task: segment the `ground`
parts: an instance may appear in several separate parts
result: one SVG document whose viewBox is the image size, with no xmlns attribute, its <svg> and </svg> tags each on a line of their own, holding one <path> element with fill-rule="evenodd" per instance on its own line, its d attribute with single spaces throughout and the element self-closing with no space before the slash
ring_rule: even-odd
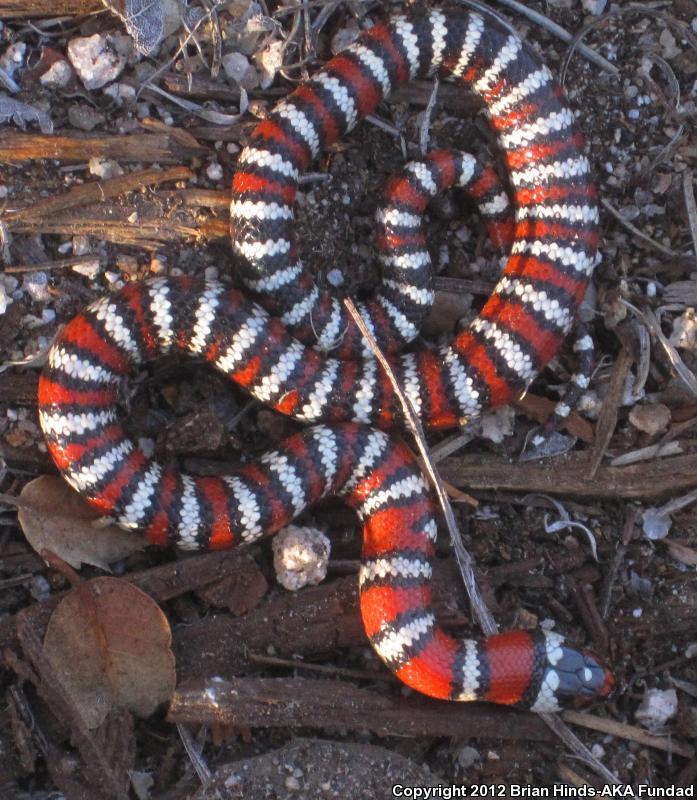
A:
<svg viewBox="0 0 697 800">
<path fill-rule="evenodd" d="M 64 497 L 61 483 L 40 484 L 22 520 L 15 501 L 29 481 L 56 473 L 37 426 L 36 385 L 41 359 L 58 327 L 89 301 L 129 280 L 154 274 L 207 274 L 238 283 L 227 239 L 228 189 L 238 154 L 257 119 L 369 16 L 389 3 L 309 3 L 306 13 L 245 2 L 191 5 L 186 20 L 190 38 L 176 24 L 151 55 L 138 54 L 118 17 L 80 0 L 67 0 L 58 19 L 46 20 L 45 4 L 0 2 L 0 68 L 10 77 L 6 95 L 34 109 L 1 112 L 0 152 L 4 275 L 0 276 L 0 524 L 0 678 L 5 698 L 0 736 L 0 797 L 42 797 L 55 788 L 71 797 L 187 797 L 210 771 L 216 780 L 196 797 L 388 797 L 393 774 L 417 783 L 602 786 L 608 776 L 572 757 L 566 745 L 531 715 L 478 706 L 458 709 L 408 696 L 373 655 L 360 627 L 355 584 L 360 548 L 355 518 L 339 503 L 326 502 L 300 519 L 324 531 L 333 543 L 326 581 L 292 595 L 277 584 L 268 542 L 249 552 L 178 559 L 176 553 L 126 548 L 117 556 L 77 545 L 95 529 Z M 619 4 L 600 17 L 602 3 L 557 0 L 525 5 L 574 34 L 589 26 L 581 41 L 608 61 L 602 67 L 576 46 L 566 68 L 567 47 L 539 21 L 510 12 L 513 23 L 563 82 L 584 133 L 603 202 L 601 262 L 584 313 L 596 344 L 596 366 L 589 391 L 570 423 L 571 449 L 542 461 L 519 461 L 529 431 L 543 420 L 576 365 L 570 346 L 535 382 L 523 403 L 489 416 L 471 431 L 428 437 L 434 460 L 451 487 L 462 538 L 476 562 L 485 601 L 502 628 L 549 624 L 600 652 L 614 669 L 619 685 L 613 698 L 565 721 L 622 784 L 691 787 L 697 779 L 697 572 L 697 533 L 691 504 L 697 480 L 695 446 L 697 337 L 694 324 L 697 220 L 693 191 L 697 13 L 689 1 L 633 8 Z M 497 164 L 496 141 L 468 96 L 442 85 L 431 118 L 423 117 L 431 85 L 411 85 L 315 164 L 296 209 L 301 253 L 321 284 L 333 283 L 338 268 L 344 294 L 368 293 L 378 280 L 370 237 L 379 190 L 387 176 L 419 151 L 419 137 L 427 129 L 430 146 L 464 147 Z M 177 673 L 166 643 L 149 666 L 158 677 L 170 669 L 179 694 L 153 711 L 113 701 L 95 728 L 85 722 L 95 709 L 78 706 L 48 652 L 55 608 L 77 578 L 71 563 L 85 580 L 102 575 L 100 560 L 161 605 L 117 617 L 116 628 L 143 634 L 136 649 L 171 630 Z M 217 474 L 296 429 L 199 364 L 167 360 L 148 367 L 124 396 L 133 433 L 162 459 L 197 473 Z M 476 314 L 498 273 L 498 260 L 467 200 L 450 194 L 429 209 L 429 246 L 438 270 L 438 302 L 423 335 L 441 341 Z M 125 63 L 106 88 L 87 86 L 70 61 L 64 83 L 41 80 L 79 38 L 111 35 L 108 52 Z M 436 572 L 437 610 L 451 629 L 475 628 L 446 532 L 441 532 Z M 70 624 L 86 639 L 96 595 L 87 592 Z M 238 700 L 219 708 L 215 677 L 222 677 Z M 272 68 L 283 40 L 283 71 Z"/>
</svg>

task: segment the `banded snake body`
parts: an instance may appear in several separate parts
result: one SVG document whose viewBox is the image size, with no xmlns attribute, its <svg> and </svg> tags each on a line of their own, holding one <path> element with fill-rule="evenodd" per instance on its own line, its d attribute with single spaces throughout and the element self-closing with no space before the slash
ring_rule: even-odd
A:
<svg viewBox="0 0 697 800">
<path fill-rule="evenodd" d="M 231 225 L 233 248 L 242 261 L 242 279 L 264 307 L 218 282 L 163 277 L 130 284 L 92 304 L 65 325 L 50 350 L 39 388 L 40 422 L 53 458 L 68 482 L 95 506 L 126 528 L 142 530 L 150 543 L 193 549 L 230 547 L 279 529 L 320 498 L 336 493 L 358 512 L 364 528 L 359 602 L 366 632 L 378 656 L 404 683 L 429 696 L 460 701 L 485 700 L 543 711 L 609 694 L 614 677 L 593 654 L 567 647 L 558 633 L 515 631 L 478 639 L 456 639 L 439 626 L 432 611 L 431 564 L 436 534 L 436 506 L 412 453 L 385 434 L 401 417 L 392 386 L 364 347 L 361 337 L 339 302 L 318 289 L 297 255 L 293 210 L 300 172 L 376 107 L 397 86 L 417 77 L 440 77 L 467 85 L 481 98 L 507 165 L 516 218 L 490 197 L 488 228 L 512 243 L 504 274 L 474 322 L 439 350 L 418 346 L 400 355 L 396 352 L 413 337 L 432 299 L 421 230 L 421 212 L 434 187 L 465 181 L 456 174 L 475 170 L 451 153 L 435 153 L 393 182 L 390 204 L 379 215 L 386 276 L 378 299 L 360 308 L 424 425 L 432 430 L 452 427 L 518 397 L 559 349 L 571 326 L 597 260 L 598 207 L 581 134 L 550 72 L 518 37 L 480 13 L 436 9 L 377 23 L 275 107 L 254 130 L 233 178 Z M 126 434 L 116 408 L 120 380 L 148 361 L 172 351 L 204 359 L 265 404 L 311 426 L 283 441 L 275 450 L 221 477 L 191 477 L 148 458 Z"/>
</svg>

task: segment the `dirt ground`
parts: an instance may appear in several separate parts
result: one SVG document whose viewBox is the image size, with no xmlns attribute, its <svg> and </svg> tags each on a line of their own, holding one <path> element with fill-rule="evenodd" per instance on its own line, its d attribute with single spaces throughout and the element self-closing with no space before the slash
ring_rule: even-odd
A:
<svg viewBox="0 0 697 800">
<path fill-rule="evenodd" d="M 36 390 L 41 360 L 58 328 L 85 304 L 131 280 L 159 274 L 207 275 L 240 286 L 227 237 L 229 186 L 238 155 L 258 118 L 358 30 L 396 3 L 317 1 L 305 5 L 191 0 L 185 9 L 171 3 L 116 2 L 0 0 L 0 365 L 0 798 L 392 797 L 392 785 L 498 787 L 496 796 L 521 796 L 514 787 L 604 787 L 613 775 L 620 785 L 692 789 L 697 781 L 697 438 L 697 321 L 697 218 L 693 174 L 697 160 L 697 5 L 691 0 L 634 4 L 568 0 L 524 3 L 540 20 L 493 2 L 560 77 L 585 136 L 602 200 L 602 257 L 582 312 L 596 345 L 593 381 L 564 432 L 560 452 L 541 460 L 520 460 L 529 433 L 545 420 L 577 363 L 570 344 L 539 377 L 524 400 L 460 432 L 428 436 L 432 455 L 449 486 L 463 542 L 475 560 L 483 597 L 501 628 L 549 625 L 600 653 L 611 664 L 619 687 L 609 700 L 562 717 L 580 742 L 568 744 L 531 713 L 425 701 L 392 680 L 369 646 L 361 628 L 356 583 L 361 544 L 356 520 L 346 508 L 331 500 L 303 515 L 299 523 L 321 529 L 332 540 L 327 579 L 293 594 L 277 584 L 269 541 L 240 552 L 188 556 L 155 550 L 99 527 L 59 480 L 38 426 Z M 379 280 L 371 238 L 379 188 L 429 134 L 429 147 L 458 147 L 500 166 L 494 137 L 470 96 L 443 84 L 428 115 L 429 83 L 406 87 L 317 161 L 302 184 L 297 210 L 300 252 L 321 284 L 360 298 Z M 133 436 L 162 460 L 198 474 L 217 474 L 297 429 L 297 424 L 271 412 L 201 364 L 167 359 L 148 366 L 123 395 Z M 500 262 L 467 198 L 451 192 L 429 208 L 428 242 L 437 270 L 437 303 L 422 336 L 439 343 L 476 315 L 497 277 Z M 477 630 L 445 529 L 441 530 L 435 574 L 437 609 L 451 631 Z M 123 698 L 115 687 L 120 645 L 105 644 L 96 672 L 71 684 L 68 673 L 98 636 L 133 634 L 143 666 Z M 74 44 L 87 36 L 105 44 L 114 74 L 97 87 L 81 74 Z M 144 54 L 153 35 L 151 7 L 164 10 L 162 40 Z M 550 30 L 550 23 L 580 37 L 569 46 Z M 94 623 L 97 611 L 113 626 Z"/>
</svg>

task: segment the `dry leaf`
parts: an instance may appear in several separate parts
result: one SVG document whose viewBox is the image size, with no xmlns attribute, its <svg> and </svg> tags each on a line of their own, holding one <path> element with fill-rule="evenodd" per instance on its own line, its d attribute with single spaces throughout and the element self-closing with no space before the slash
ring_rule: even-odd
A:
<svg viewBox="0 0 697 800">
<path fill-rule="evenodd" d="M 176 681 L 174 656 L 171 650 L 171 631 L 166 617 L 152 598 L 131 584 L 115 578 L 103 577 L 79 584 L 61 602 L 51 617 L 44 641 L 44 648 L 56 673 L 90 729 L 97 728 L 113 708 L 126 709 L 141 717 L 147 717 L 171 697 Z"/>
<path fill-rule="evenodd" d="M 61 479 L 51 476 L 42 476 L 32 481 L 25 486 L 19 498 L 18 519 L 24 533 L 31 546 L 40 554 L 43 549 L 49 549 L 77 570 L 84 562 L 109 571 L 108 565 L 144 547 L 146 543 L 141 535 L 124 531 L 115 525 L 99 526 L 93 522 L 101 516 Z"/>
</svg>

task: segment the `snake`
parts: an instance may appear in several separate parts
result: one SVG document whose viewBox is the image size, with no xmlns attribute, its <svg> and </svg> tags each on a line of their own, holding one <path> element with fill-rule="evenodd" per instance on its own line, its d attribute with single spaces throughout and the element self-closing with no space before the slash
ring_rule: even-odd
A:
<svg viewBox="0 0 697 800">
<path fill-rule="evenodd" d="M 546 712 L 608 696 L 614 685 L 613 673 L 593 651 L 571 647 L 554 629 L 514 630 L 486 637 L 459 637 L 441 627 L 433 610 L 432 583 L 438 509 L 416 459 L 406 445 L 387 434 L 404 422 L 395 389 L 366 347 L 340 302 L 318 287 L 299 256 L 293 207 L 303 169 L 377 107 L 394 88 L 417 78 L 450 80 L 478 96 L 505 163 L 514 216 L 491 179 L 479 184 L 479 197 L 491 234 L 511 243 L 506 266 L 494 290 L 472 323 L 439 347 L 415 340 L 424 310 L 433 302 L 421 219 L 428 198 L 445 186 L 463 182 L 477 167 L 450 153 L 432 154 L 395 177 L 376 222 L 385 278 L 377 295 L 359 308 L 424 428 L 442 431 L 468 422 L 520 396 L 564 343 L 598 260 L 598 196 L 574 114 L 550 71 L 512 29 L 480 11 L 433 8 L 395 15 L 377 22 L 274 107 L 255 127 L 239 157 L 232 183 L 231 234 L 244 292 L 216 281 L 180 276 L 134 281 L 92 303 L 64 325 L 51 346 L 38 384 L 39 419 L 52 459 L 69 484 L 122 527 L 142 531 L 149 543 L 186 549 L 217 549 L 253 541 L 282 527 L 323 496 L 338 495 L 356 511 L 364 530 L 359 581 L 361 614 L 368 639 L 381 660 L 404 684 L 429 697 L 453 701 L 486 701 Z M 220 476 L 193 476 L 157 462 L 138 447 L 125 429 L 118 398 L 124 378 L 166 353 L 202 359 L 263 404 L 306 425 L 270 451 Z"/>
</svg>

